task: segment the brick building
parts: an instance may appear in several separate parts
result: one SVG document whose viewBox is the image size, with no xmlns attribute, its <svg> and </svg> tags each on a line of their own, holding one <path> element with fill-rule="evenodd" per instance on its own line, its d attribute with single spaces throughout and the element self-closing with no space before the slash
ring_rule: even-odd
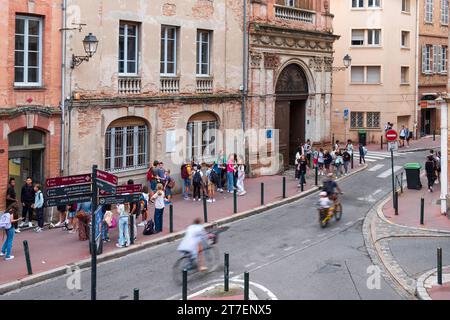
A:
<svg viewBox="0 0 450 320">
<path fill-rule="evenodd" d="M 0 29 L 4 38 L 0 50 L 0 168 L 0 198 L 5 199 L 7 183 L 10 176 L 16 178 L 17 184 L 16 191 L 20 198 L 20 188 L 24 180 L 30 175 L 35 182 L 43 183 L 46 177 L 60 175 L 60 147 L 61 125 L 60 115 L 61 73 L 61 37 L 60 33 L 61 23 L 61 0 L 15 0 L 15 1 L 0 1 Z M 4 208 L 5 203 L 2 199 L 0 203 L 0 209 Z"/>
</svg>

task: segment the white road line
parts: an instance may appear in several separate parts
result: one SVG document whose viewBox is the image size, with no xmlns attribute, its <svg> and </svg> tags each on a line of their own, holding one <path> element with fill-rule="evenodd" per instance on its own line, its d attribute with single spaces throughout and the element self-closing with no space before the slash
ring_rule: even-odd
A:
<svg viewBox="0 0 450 320">
<path fill-rule="evenodd" d="M 284 249 L 284 251 L 288 251 L 293 249 L 293 247 L 288 247 Z"/>
<path fill-rule="evenodd" d="M 269 259 L 275 256 L 276 255 L 272 254 L 265 257 L 268 258 L 269 258 Z"/>
<path fill-rule="evenodd" d="M 304 241 L 300 244 L 305 244 L 309 242 L 312 242 L 310 241 L 312 240 L 308 239 Z"/>
<path fill-rule="evenodd" d="M 350 221 L 345 224 L 347 226 L 348 226 L 354 223 L 353 221 Z"/>
<path fill-rule="evenodd" d="M 248 268 L 256 264 L 253 262 L 249 264 L 248 264 L 243 267 Z"/>
<path fill-rule="evenodd" d="M 377 189 L 372 195 L 374 196 L 383 191 L 381 190 L 383 189 Z"/>
<path fill-rule="evenodd" d="M 367 170 L 373 172 L 378 170 L 383 167 L 384 167 L 384 164 L 380 164 L 376 165 L 373 167 Z"/>
<path fill-rule="evenodd" d="M 340 230 L 340 227 L 337 227 L 330 229 L 330 231 L 335 231 Z"/>
<path fill-rule="evenodd" d="M 322 233 L 318 234 L 318 237 L 322 237 L 327 235 L 327 233 Z"/>
<path fill-rule="evenodd" d="M 389 169 L 385 171 L 377 176 L 379 178 L 384 178 L 388 177 L 392 175 L 392 169 Z M 394 166 L 394 172 L 398 171 L 404 167 L 401 166 Z"/>
</svg>

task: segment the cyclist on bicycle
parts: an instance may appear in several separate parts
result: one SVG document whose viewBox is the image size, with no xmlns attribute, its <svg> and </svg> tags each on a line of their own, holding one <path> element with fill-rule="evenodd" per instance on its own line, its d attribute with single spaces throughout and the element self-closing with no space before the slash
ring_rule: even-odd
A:
<svg viewBox="0 0 450 320">
<path fill-rule="evenodd" d="M 207 269 L 203 264 L 202 254 L 201 256 L 202 249 L 207 247 L 208 234 L 202 224 L 200 218 L 196 218 L 193 223 L 187 228 L 186 233 L 177 250 L 183 253 L 190 253 L 191 268 L 193 262 L 197 261 L 199 271 L 206 271 Z"/>
<path fill-rule="evenodd" d="M 341 190 L 334 179 L 333 178 L 333 173 L 329 173 L 328 176 L 328 178 L 323 182 L 323 186 L 322 190 L 326 192 L 329 198 L 335 202 L 336 202 L 337 198 L 337 194 L 336 190 L 337 190 L 339 194 L 343 194 Z"/>
</svg>

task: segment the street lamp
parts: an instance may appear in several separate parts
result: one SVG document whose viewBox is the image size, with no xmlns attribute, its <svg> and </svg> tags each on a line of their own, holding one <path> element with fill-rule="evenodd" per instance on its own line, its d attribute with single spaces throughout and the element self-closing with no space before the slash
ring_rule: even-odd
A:
<svg viewBox="0 0 450 320">
<path fill-rule="evenodd" d="M 333 67 L 333 71 L 344 71 L 350 67 L 351 65 L 352 59 L 350 55 L 348 54 L 346 54 L 343 59 L 343 61 L 344 67 Z"/>
<path fill-rule="evenodd" d="M 78 56 L 72 55 L 72 62 L 71 66 L 72 70 L 75 66 L 79 66 L 83 61 L 89 61 L 90 58 L 96 53 L 99 41 L 97 39 L 92 33 L 90 33 L 84 38 L 83 42 L 83 46 L 85 51 L 87 55 L 85 56 Z"/>
</svg>

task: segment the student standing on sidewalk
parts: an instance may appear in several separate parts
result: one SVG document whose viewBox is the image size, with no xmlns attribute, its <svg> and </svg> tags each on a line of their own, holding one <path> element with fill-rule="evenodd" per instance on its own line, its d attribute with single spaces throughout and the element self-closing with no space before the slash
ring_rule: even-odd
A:
<svg viewBox="0 0 450 320">
<path fill-rule="evenodd" d="M 229 193 L 233 193 L 234 187 L 234 159 L 232 155 L 230 155 L 227 164 L 227 190 Z"/>
<path fill-rule="evenodd" d="M 183 196 L 184 200 L 189 200 L 189 194 L 191 182 L 190 177 L 190 164 L 186 161 L 182 164 L 181 169 L 181 177 L 183 181 L 183 187 L 182 185 L 183 191 Z"/>
<path fill-rule="evenodd" d="M 22 187 L 21 194 L 21 200 L 23 208 L 22 209 L 22 217 L 23 217 L 22 221 L 19 225 L 20 228 L 25 227 L 27 218 L 28 216 L 28 226 L 29 228 L 33 227 L 32 222 L 32 218 L 33 210 L 32 206 L 35 200 L 35 192 L 32 184 L 32 180 L 29 176 L 26 180 L 26 184 Z"/>
<path fill-rule="evenodd" d="M 298 169 L 297 169 L 299 173 L 299 183 L 298 187 L 300 187 L 302 182 L 305 184 L 306 184 L 306 180 L 307 162 L 305 155 L 303 153 L 300 158 L 298 162 Z"/>
<path fill-rule="evenodd" d="M 345 172 L 344 173 L 345 176 L 348 175 L 349 163 L 350 165 L 351 160 L 351 156 L 347 149 L 345 149 L 342 156 L 343 159 L 344 169 Z"/>
<path fill-rule="evenodd" d="M 335 153 L 334 166 L 335 164 L 336 170 L 336 178 L 338 178 L 342 173 L 343 158 L 341 153 L 338 149 Z"/>
<path fill-rule="evenodd" d="M 140 213 L 139 206 L 139 201 L 137 202 L 131 202 L 129 211 L 130 217 L 132 216 L 133 218 L 133 226 L 130 225 L 130 229 L 132 226 L 133 230 L 133 239 L 136 240 L 137 236 L 137 219 Z M 128 185 L 134 185 L 134 181 L 133 179 L 129 179 L 127 182 Z"/>
<path fill-rule="evenodd" d="M 196 166 L 193 167 L 193 172 L 192 176 L 193 176 L 192 182 L 193 186 L 193 201 L 199 200 L 198 201 L 202 200 L 201 199 L 201 196 L 200 191 L 202 187 L 202 181 L 203 183 L 202 177 L 202 173 L 200 169 Z"/>
<path fill-rule="evenodd" d="M 333 158 L 331 154 L 328 150 L 325 150 L 324 157 L 324 164 L 326 173 L 328 176 L 328 173 L 332 172 L 331 167 L 332 161 L 333 163 Z"/>
<path fill-rule="evenodd" d="M 6 205 L 7 209 L 10 205 L 16 204 L 17 206 L 18 202 L 15 190 L 15 180 L 12 176 L 9 180 L 9 183 L 7 188 L 6 199 Z M 15 233 L 20 233 L 20 232 L 17 221 L 16 223 L 15 221 L 13 226 L 15 230 Z M 15 214 L 14 219 L 18 221 L 18 210 L 15 210 L 14 213 Z"/>
<path fill-rule="evenodd" d="M 35 210 L 38 222 L 38 226 L 35 230 L 35 232 L 41 232 L 43 231 L 44 223 L 44 209 L 43 204 L 44 206 L 44 201 L 43 194 L 41 190 L 42 188 L 40 184 L 36 184 L 34 188 L 35 194 L 35 200 L 33 205 L 32 206 Z"/>
<path fill-rule="evenodd" d="M 360 165 L 364 162 L 364 164 L 366 163 L 365 158 L 366 152 L 367 154 L 367 149 L 364 147 L 362 143 L 359 143 L 359 159 L 360 157 L 359 161 Z"/>
<path fill-rule="evenodd" d="M 122 248 L 126 247 L 130 245 L 129 223 L 129 213 L 128 215 L 130 205 L 128 204 L 130 203 L 124 203 L 126 204 L 122 204 L 118 205 L 119 217 L 118 225 L 119 227 L 119 237 L 118 242 L 115 247 Z"/>
<path fill-rule="evenodd" d="M 241 159 L 238 164 L 238 171 L 237 169 L 238 175 L 238 179 L 237 183 L 238 195 L 241 196 L 245 195 L 246 193 L 244 185 L 245 175 L 245 166 L 242 159 Z"/>
<path fill-rule="evenodd" d="M 14 256 L 11 255 L 12 246 L 15 233 L 14 224 L 23 219 L 23 218 L 14 219 L 14 215 L 17 213 L 18 209 L 17 204 L 12 204 L 8 206 L 5 212 L 2 216 L 5 215 L 9 215 L 9 223 L 5 220 L 5 224 L 0 225 L 0 228 L 4 229 L 6 234 L 6 239 L 1 249 L 0 256 L 5 256 L 6 261 L 14 259 Z"/>
<path fill-rule="evenodd" d="M 318 175 L 325 175 L 324 172 L 325 155 L 324 152 L 323 148 L 320 148 L 318 154 Z"/>
<path fill-rule="evenodd" d="M 165 177 L 164 179 L 165 183 L 165 187 L 164 190 L 166 198 L 167 204 L 168 205 L 172 204 L 171 200 L 172 198 L 172 190 L 175 186 L 175 180 L 171 177 L 169 168 L 167 169 L 165 173 Z"/>
<path fill-rule="evenodd" d="M 158 233 L 163 231 L 163 214 L 165 205 L 164 202 L 165 195 L 163 189 L 163 185 L 158 183 L 157 187 L 157 191 L 151 198 L 151 203 L 152 201 L 155 205 L 154 222 L 155 220 L 155 233 Z"/>
<path fill-rule="evenodd" d="M 432 155 L 429 155 L 425 164 L 425 169 L 427 177 L 428 183 L 428 190 L 429 192 L 433 192 L 433 187 L 436 176 L 435 173 L 436 172 L 436 168 L 434 160 Z"/>
<path fill-rule="evenodd" d="M 213 168 L 217 174 L 219 179 L 217 181 L 217 191 L 222 193 L 223 191 L 223 181 L 222 179 L 224 170 L 226 170 L 226 158 L 224 155 L 224 154 L 223 150 L 220 150 L 218 158 Z"/>
<path fill-rule="evenodd" d="M 215 170 L 213 165 L 209 164 L 206 173 L 207 178 L 208 182 L 208 198 L 207 202 L 211 203 L 215 202 L 215 191 L 219 178 L 218 179 L 219 176 Z"/>
<path fill-rule="evenodd" d="M 143 191 L 140 197 L 140 203 L 142 219 L 140 224 L 138 224 L 138 226 L 145 227 L 146 224 L 148 219 L 148 209 L 149 195 L 149 191 L 147 186 L 143 186 Z"/>
</svg>

